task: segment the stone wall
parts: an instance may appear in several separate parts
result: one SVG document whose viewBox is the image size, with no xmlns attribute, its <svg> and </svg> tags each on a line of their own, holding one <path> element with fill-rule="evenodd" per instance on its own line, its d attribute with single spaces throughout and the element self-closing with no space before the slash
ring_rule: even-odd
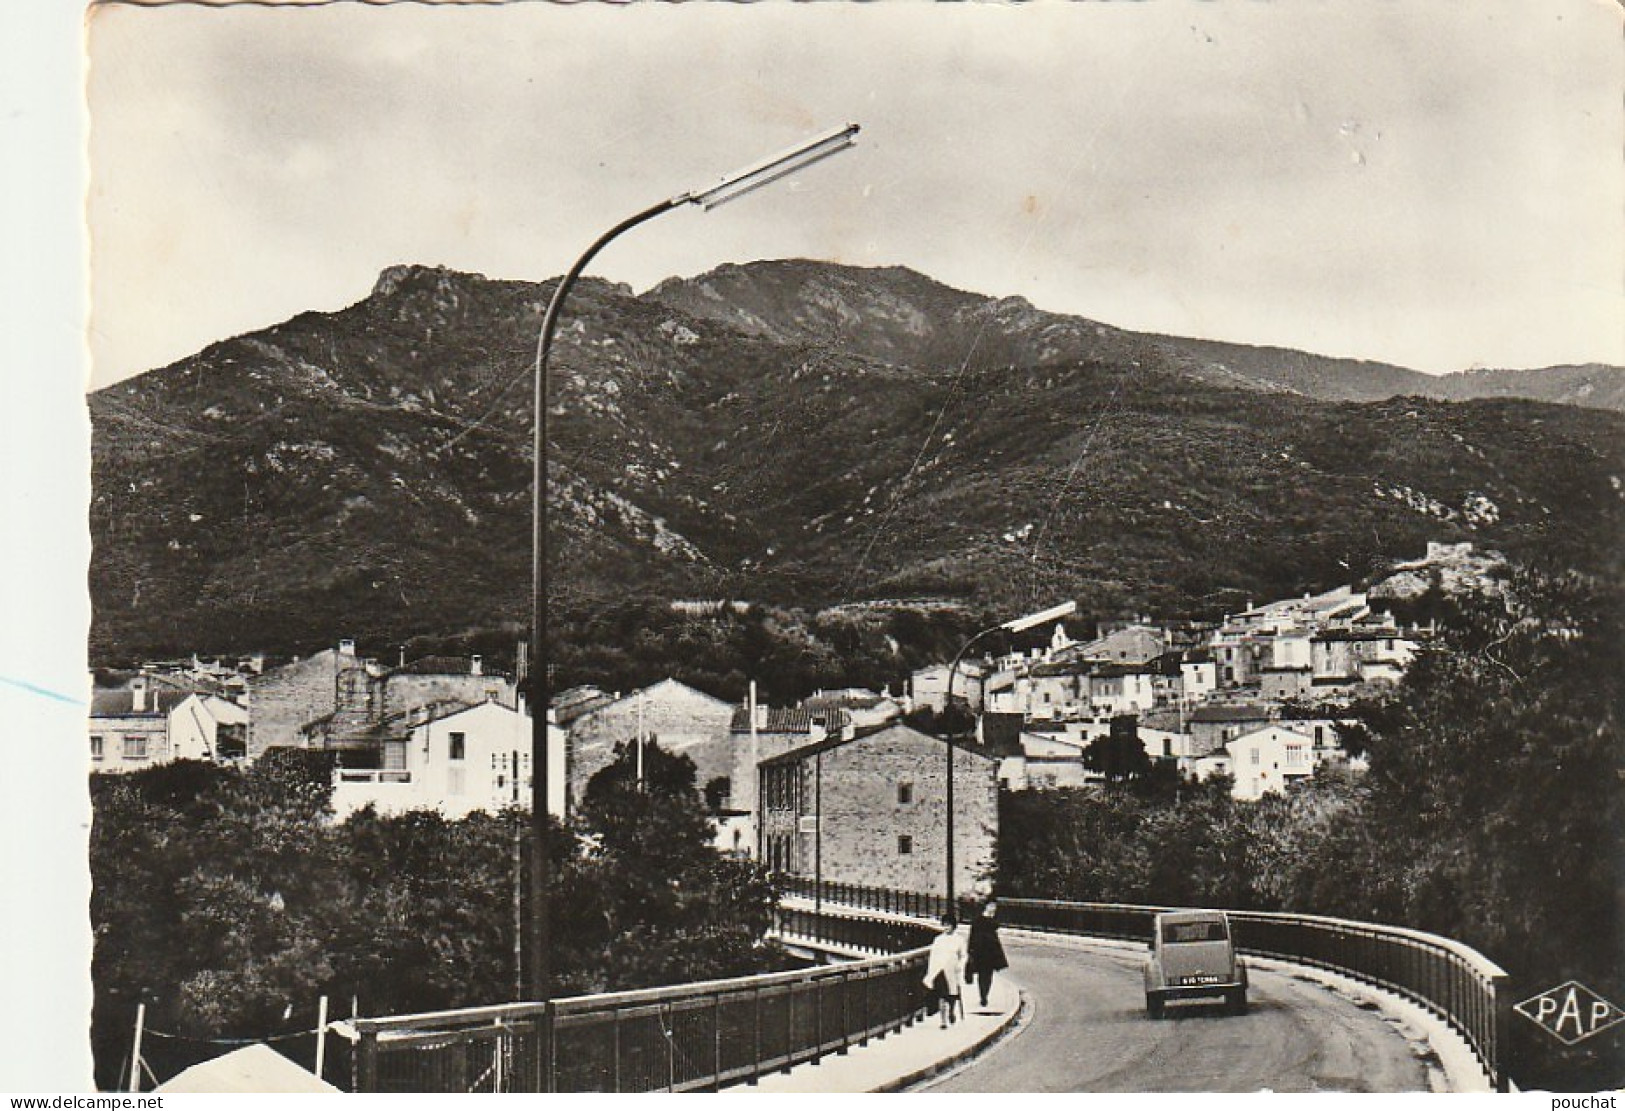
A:
<svg viewBox="0 0 1625 1111">
<path fill-rule="evenodd" d="M 359 687 L 364 700 L 369 684 L 362 661 L 354 656 L 330 649 L 250 678 L 248 682 L 248 758 L 255 759 L 270 747 L 300 745 L 300 726 L 337 710 L 341 673 L 360 673 L 353 682 L 346 679 L 345 688 Z M 364 705 L 353 709 L 364 711 Z"/>
<path fill-rule="evenodd" d="M 653 739 L 665 751 L 688 756 L 696 764 L 696 789 L 702 789 L 713 778 L 733 774 L 733 748 L 728 737 L 734 706 L 673 680 L 667 680 L 589 712 L 571 723 L 568 746 L 568 776 L 572 800 L 579 800 L 591 776 L 613 761 L 615 746 L 636 739 L 641 724 L 644 736 Z"/>
<path fill-rule="evenodd" d="M 941 893 L 946 885 L 947 762 L 944 742 L 901 725 L 802 757 L 801 813 L 812 821 L 797 821 L 792 866 L 799 874 L 812 875 L 816 869 L 826 882 L 842 882 Z M 957 895 L 986 891 L 994 865 L 998 823 L 996 760 L 980 752 L 954 749 L 955 878 Z M 764 834 L 788 830 L 790 815 L 764 810 Z"/>
</svg>

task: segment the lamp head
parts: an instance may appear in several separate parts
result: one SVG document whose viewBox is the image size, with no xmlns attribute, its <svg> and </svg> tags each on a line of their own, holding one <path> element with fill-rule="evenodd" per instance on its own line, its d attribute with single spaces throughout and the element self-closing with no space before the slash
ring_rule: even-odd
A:
<svg viewBox="0 0 1625 1111">
<path fill-rule="evenodd" d="M 675 202 L 697 204 L 708 211 L 797 172 L 853 146 L 861 126 L 855 123 L 849 123 L 808 140 L 792 148 L 728 175 L 712 186 L 679 196 Z"/>
<path fill-rule="evenodd" d="M 1070 601 L 1039 612 L 1028 615 L 1003 623 L 1000 627 L 1008 632 L 1019 633 L 1054 620 L 1062 618 L 1076 612 L 1077 607 L 1075 601 Z"/>
</svg>

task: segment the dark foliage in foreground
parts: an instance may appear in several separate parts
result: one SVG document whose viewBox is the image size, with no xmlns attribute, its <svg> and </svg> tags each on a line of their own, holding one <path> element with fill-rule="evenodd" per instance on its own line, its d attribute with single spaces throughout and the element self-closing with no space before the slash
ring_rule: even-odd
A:
<svg viewBox="0 0 1625 1111">
<path fill-rule="evenodd" d="M 329 995 L 334 1015 L 405 1013 L 494 1003 L 520 998 L 515 976 L 515 883 L 526 816 L 515 812 L 449 821 L 430 811 L 386 817 L 366 808 L 341 825 L 331 823 L 329 764 L 317 754 L 273 750 L 247 771 L 187 761 L 92 781 L 95 822 L 92 841 L 95 1006 L 92 1031 L 98 1083 L 109 1087 L 125 1069 L 136 1003 L 147 1003 L 145 1056 L 161 1077 L 228 1048 L 230 1039 L 279 1038 L 284 1051 L 308 1044 L 318 996 Z M 646 790 L 627 782 L 628 755 L 595 778 L 578 823 L 554 830 L 553 965 L 557 993 L 574 994 L 741 974 L 786 967 L 784 952 L 763 942 L 775 898 L 760 869 L 716 854 L 689 763 L 649 747 Z"/>
</svg>

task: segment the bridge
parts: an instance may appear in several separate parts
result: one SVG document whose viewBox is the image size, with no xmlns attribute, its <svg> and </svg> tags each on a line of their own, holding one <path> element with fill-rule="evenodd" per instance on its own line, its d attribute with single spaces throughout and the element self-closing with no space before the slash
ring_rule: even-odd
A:
<svg viewBox="0 0 1625 1111">
<path fill-rule="evenodd" d="M 924 955 L 942 900 L 880 889 L 829 885 L 794 889 L 780 907 L 778 933 L 785 944 L 834 962 L 811 969 L 660 988 L 420 1015 L 355 1020 L 354 1090 L 390 1092 L 744 1090 L 857 1091 L 926 1085 L 944 1091 L 1385 1091 L 1450 1087 L 1508 1088 L 1503 1056 L 1511 1001 L 1504 972 L 1480 954 L 1449 939 L 1401 928 L 1305 915 L 1231 912 L 1235 943 L 1251 959 L 1253 1007 L 1247 1015 L 1223 1017 L 1195 1008 L 1156 1023 L 1144 1016 L 1139 968 L 1156 907 L 1000 899 L 1000 921 L 1012 967 L 1002 979 L 1005 994 L 949 1032 L 925 1020 Z"/>
</svg>

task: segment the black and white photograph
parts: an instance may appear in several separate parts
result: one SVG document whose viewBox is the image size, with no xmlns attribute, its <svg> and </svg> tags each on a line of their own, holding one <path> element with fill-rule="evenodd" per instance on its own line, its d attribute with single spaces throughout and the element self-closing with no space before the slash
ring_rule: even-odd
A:
<svg viewBox="0 0 1625 1111">
<path fill-rule="evenodd" d="M 73 1010 L 55 1073 L 30 1048 L 0 1090 L 165 1093 L 1416 1093 L 1613 1092 L 1625 1082 L 1625 14 L 1605 0 L 929 3 L 95 0 L 75 23 L 81 193 L 60 189 L 84 236 L 54 263 L 82 273 L 82 311 L 8 308 L 70 336 L 64 362 L 9 355 L 8 383 L 73 397 L 61 433 L 42 433 L 45 405 L 6 404 L 5 518 L 17 525 L 0 678 L 17 764 L 52 753 L 8 786 L 7 904 L 59 883 L 66 914 L 18 926 L 8 963 L 82 969 L 83 999 L 43 978 L 3 993 L 0 1042 L 31 1046 L 38 999 Z M 43 556 L 37 514 L 82 545 Z M 67 581 L 61 606 L 30 569 L 45 561 Z"/>
</svg>

